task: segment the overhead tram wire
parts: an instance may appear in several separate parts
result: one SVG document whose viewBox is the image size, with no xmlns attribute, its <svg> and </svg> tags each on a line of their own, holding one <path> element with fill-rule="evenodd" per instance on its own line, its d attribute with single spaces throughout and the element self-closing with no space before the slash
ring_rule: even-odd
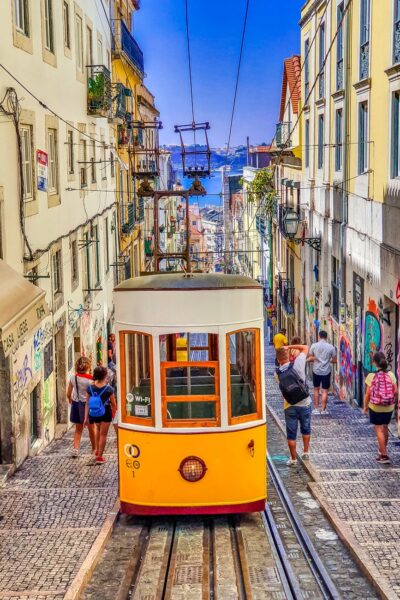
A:
<svg viewBox="0 0 400 600">
<path fill-rule="evenodd" d="M 348 0 L 348 1 L 343 11 L 342 17 L 336 28 L 335 34 L 332 39 L 328 49 L 324 57 L 322 65 L 315 78 L 302 107 L 295 122 L 293 126 L 290 130 L 288 134 L 288 139 L 289 139 L 297 126 L 301 118 L 304 111 L 304 107 L 308 105 L 307 104 L 313 92 L 322 73 L 324 72 L 327 60 L 332 50 L 334 44 L 339 33 L 340 28 L 342 25 L 353 0 Z M 282 148 L 279 153 L 277 162 L 274 164 L 274 168 L 273 175 L 284 152 L 284 148 Z M 257 215 L 257 212 L 261 205 L 262 199 L 259 204 L 256 212 L 251 222 L 247 231 L 249 231 Z M 322 23 L 322 16 L 318 27 L 320 27 Z"/>
</svg>

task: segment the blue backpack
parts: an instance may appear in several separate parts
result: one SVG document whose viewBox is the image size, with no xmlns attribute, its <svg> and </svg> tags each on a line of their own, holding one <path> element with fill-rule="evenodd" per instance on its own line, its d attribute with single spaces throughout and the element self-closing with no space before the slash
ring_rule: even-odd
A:
<svg viewBox="0 0 400 600">
<path fill-rule="evenodd" d="M 94 389 L 90 386 L 88 389 L 89 393 L 88 406 L 89 417 L 100 417 L 104 416 L 105 412 L 105 407 L 108 403 L 108 399 L 104 404 L 101 398 L 102 394 L 108 388 L 104 388 L 98 395 Z"/>
</svg>

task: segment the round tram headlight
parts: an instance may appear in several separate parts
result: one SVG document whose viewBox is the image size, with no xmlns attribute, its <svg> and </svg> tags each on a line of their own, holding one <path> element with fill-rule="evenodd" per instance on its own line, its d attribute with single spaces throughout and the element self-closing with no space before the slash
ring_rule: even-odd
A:
<svg viewBox="0 0 400 600">
<path fill-rule="evenodd" d="M 179 471 L 183 479 L 189 482 L 196 482 L 201 480 L 205 476 L 207 469 L 205 462 L 201 458 L 194 456 L 190 456 L 183 459 L 179 467 Z"/>
</svg>

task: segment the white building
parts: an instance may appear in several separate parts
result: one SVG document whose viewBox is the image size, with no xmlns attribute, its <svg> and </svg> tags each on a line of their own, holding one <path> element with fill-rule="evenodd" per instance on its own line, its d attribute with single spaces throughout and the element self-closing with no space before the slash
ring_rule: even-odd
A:
<svg viewBox="0 0 400 600">
<path fill-rule="evenodd" d="M 8 71 L 0 70 L 1 127 L 0 158 L 0 184 L 1 258 L 22 277 L 27 277 L 44 291 L 49 311 L 39 325 L 32 323 L 8 349 L 2 336 L 0 434 L 1 444 L 0 463 L 20 464 L 27 455 L 37 452 L 61 430 L 66 428 L 68 420 L 66 385 L 76 359 L 81 353 L 90 356 L 93 365 L 106 362 L 106 337 L 112 325 L 113 266 L 117 248 L 115 205 L 114 143 L 110 121 L 112 86 L 110 73 L 111 51 L 110 30 L 104 14 L 92 0 L 63 0 L 12 0 L 0 3 L 2 62 Z M 27 304 L 32 299 L 27 291 Z M 2 333 L 6 324 L 1 321 Z"/>
</svg>

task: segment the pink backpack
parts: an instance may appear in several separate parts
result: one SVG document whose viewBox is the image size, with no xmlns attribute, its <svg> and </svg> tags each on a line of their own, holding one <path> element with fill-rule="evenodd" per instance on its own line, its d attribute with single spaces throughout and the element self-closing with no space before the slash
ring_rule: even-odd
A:
<svg viewBox="0 0 400 600">
<path fill-rule="evenodd" d="M 394 395 L 395 387 L 388 373 L 384 371 L 378 371 L 375 375 L 371 386 L 370 403 L 377 405 L 386 406 L 391 405 L 395 403 Z"/>
</svg>

